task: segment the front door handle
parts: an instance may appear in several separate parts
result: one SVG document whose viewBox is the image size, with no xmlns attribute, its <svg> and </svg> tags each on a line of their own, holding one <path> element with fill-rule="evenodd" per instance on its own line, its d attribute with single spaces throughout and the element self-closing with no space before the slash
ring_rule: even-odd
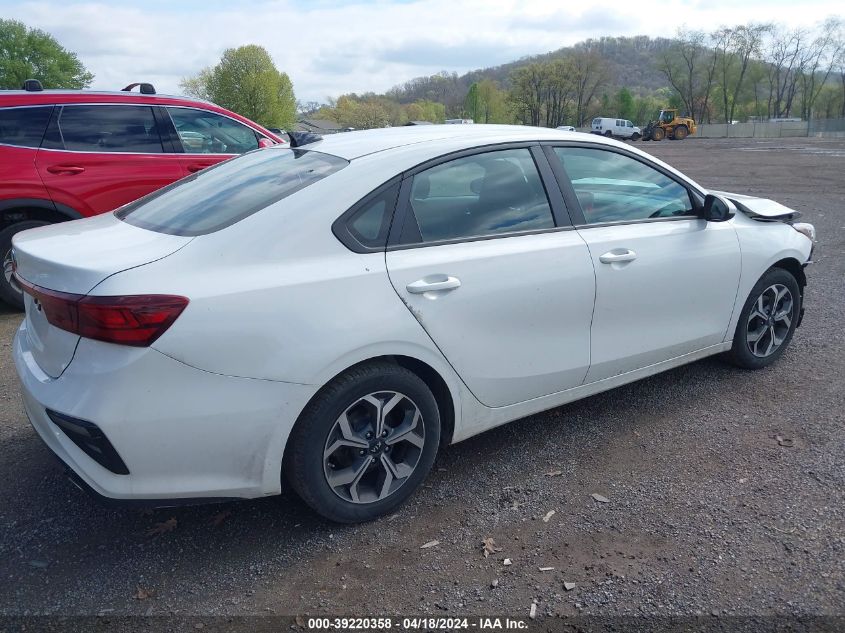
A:
<svg viewBox="0 0 845 633">
<path fill-rule="evenodd" d="M 444 275 L 432 275 L 411 283 L 406 286 L 407 291 L 413 294 L 422 294 L 428 292 L 450 290 L 460 287 L 461 283 L 459 279 L 455 277 Z"/>
<path fill-rule="evenodd" d="M 84 167 L 75 165 L 49 165 L 46 169 L 49 173 L 56 174 L 67 174 L 72 175 L 82 173 L 86 170 Z"/>
<path fill-rule="evenodd" d="M 629 249 L 615 249 L 603 254 L 599 258 L 600 262 L 607 264 L 626 262 L 634 261 L 637 257 L 637 253 Z"/>
</svg>

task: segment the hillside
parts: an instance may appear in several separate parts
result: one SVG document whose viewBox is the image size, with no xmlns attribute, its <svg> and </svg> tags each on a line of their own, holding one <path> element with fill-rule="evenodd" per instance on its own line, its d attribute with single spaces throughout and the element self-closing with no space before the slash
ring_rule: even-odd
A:
<svg viewBox="0 0 845 633">
<path fill-rule="evenodd" d="M 651 38 L 647 36 L 628 37 L 605 37 L 587 40 L 570 47 L 564 47 L 549 53 L 525 57 L 502 65 L 470 71 L 462 75 L 444 72 L 430 77 L 421 77 L 413 79 L 388 91 L 387 96 L 405 104 L 424 99 L 441 102 L 449 106 L 461 101 L 472 84 L 483 79 L 491 79 L 498 82 L 505 89 L 509 88 L 511 74 L 516 69 L 533 63 L 562 59 L 576 50 L 595 50 L 607 61 L 610 73 L 607 90 L 611 93 L 625 86 L 635 95 L 648 94 L 666 86 L 666 79 L 657 69 L 659 56 L 672 45 L 674 40 L 667 38 Z"/>
<path fill-rule="evenodd" d="M 845 22 L 830 18 L 812 31 L 755 23 L 720 29 L 711 33 L 680 31 L 677 38 L 638 36 L 589 39 L 569 47 L 462 74 L 446 72 L 412 79 L 382 94 L 344 95 L 320 113 L 355 128 L 403 124 L 410 120 L 441 121 L 445 118 L 471 118 L 477 121 L 556 126 L 562 124 L 581 126 L 593 116 L 602 113 L 643 124 L 654 117 L 659 108 L 669 104 L 703 122 L 798 117 L 803 119 L 845 116 L 845 91 L 839 85 L 842 52 L 845 48 Z"/>
</svg>

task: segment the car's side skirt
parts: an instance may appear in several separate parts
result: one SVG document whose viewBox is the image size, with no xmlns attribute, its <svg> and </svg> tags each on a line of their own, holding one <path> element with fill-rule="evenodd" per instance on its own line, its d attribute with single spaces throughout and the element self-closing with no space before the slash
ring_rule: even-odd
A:
<svg viewBox="0 0 845 633">
<path fill-rule="evenodd" d="M 538 398 L 503 407 L 491 408 L 472 402 L 464 407 L 462 424 L 455 430 L 454 443 L 514 420 L 544 411 L 660 373 L 730 349 L 733 341 L 727 341 L 635 370 Z"/>
</svg>

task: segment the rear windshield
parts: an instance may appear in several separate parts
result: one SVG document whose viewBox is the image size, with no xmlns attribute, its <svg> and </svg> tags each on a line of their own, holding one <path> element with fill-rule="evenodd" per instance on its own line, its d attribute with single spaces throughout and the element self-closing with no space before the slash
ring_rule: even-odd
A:
<svg viewBox="0 0 845 633">
<path fill-rule="evenodd" d="M 207 234 L 229 226 L 258 211 L 318 181 L 348 165 L 348 161 L 331 155 L 308 150 L 272 148 L 248 153 L 192 175 L 125 206 L 115 212 L 116 216 L 130 224 L 146 229 L 175 235 L 192 236 Z"/>
</svg>

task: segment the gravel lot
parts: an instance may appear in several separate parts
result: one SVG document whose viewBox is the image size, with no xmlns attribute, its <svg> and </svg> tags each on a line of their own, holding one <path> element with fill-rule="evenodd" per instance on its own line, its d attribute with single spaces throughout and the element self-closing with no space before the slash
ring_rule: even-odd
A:
<svg viewBox="0 0 845 633">
<path fill-rule="evenodd" d="M 637 144 L 710 187 L 770 197 L 802 211 L 821 235 L 817 262 L 809 271 L 806 319 L 780 363 L 752 374 L 709 359 L 494 430 L 445 450 L 424 488 L 397 515 L 366 525 L 342 527 L 321 522 L 290 494 L 275 499 L 150 512 L 104 509 L 73 487 L 29 425 L 21 407 L 9 347 L 21 315 L 0 307 L 0 615 L 340 614 L 526 615 L 535 600 L 539 621 L 582 615 L 703 615 L 709 619 L 733 615 L 845 615 L 845 366 L 843 332 L 845 261 L 845 139 L 692 140 Z M 481 539 L 490 536 L 501 550 L 484 558 Z M 170 520 L 171 531 L 149 536 L 148 530 Z M 607 504 L 593 500 L 593 492 L 608 498 Z M 433 539 L 440 545 L 419 549 Z"/>
</svg>

